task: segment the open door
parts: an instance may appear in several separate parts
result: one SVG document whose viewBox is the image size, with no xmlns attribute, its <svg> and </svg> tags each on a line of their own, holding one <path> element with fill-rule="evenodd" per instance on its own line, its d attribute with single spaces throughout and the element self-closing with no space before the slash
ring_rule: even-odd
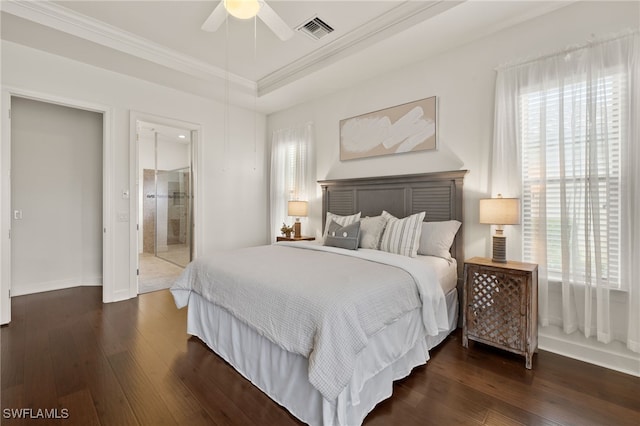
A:
<svg viewBox="0 0 640 426">
<path fill-rule="evenodd" d="M 0 201 L 0 223 L 2 239 L 0 249 L 0 324 L 8 324 L 11 319 L 11 296 L 39 291 L 51 290 L 79 285 L 103 285 L 103 302 L 113 301 L 112 262 L 113 233 L 109 227 L 112 221 L 109 198 L 112 157 L 111 144 L 111 113 L 108 107 L 76 101 L 72 103 L 67 99 L 31 92 L 27 93 L 11 89 L 2 92 L 2 119 L 0 178 L 2 193 Z M 96 162 L 93 166 L 97 181 L 95 188 L 91 189 L 89 197 L 95 200 L 94 205 L 99 206 L 90 220 L 96 223 L 90 225 L 93 240 L 98 241 L 97 250 L 93 250 L 93 254 L 99 254 L 97 259 L 85 259 L 96 267 L 89 269 L 95 272 L 82 278 L 83 273 L 71 280 L 53 278 L 49 279 L 31 275 L 23 269 L 12 268 L 12 261 L 24 262 L 23 256 L 19 254 L 14 258 L 12 240 L 18 229 L 12 229 L 14 224 L 23 225 L 36 217 L 30 213 L 41 210 L 29 204 L 47 201 L 45 197 L 53 197 L 54 202 L 60 198 L 49 192 L 40 195 L 32 194 L 25 198 L 23 191 L 12 191 L 12 178 L 9 172 L 12 168 L 12 124 L 17 112 L 12 110 L 13 99 L 21 103 L 28 103 L 47 108 L 49 107 L 66 109 L 72 114 L 92 114 L 96 119 L 95 127 L 101 127 L 96 136 L 99 141 L 95 155 Z M 61 172 L 57 178 L 52 176 L 49 182 L 66 190 L 84 179 L 71 179 L 72 184 L 67 185 L 70 169 L 77 168 L 77 163 L 72 167 L 65 167 L 60 164 L 54 174 Z M 34 125 L 27 125 L 22 131 L 22 136 L 33 137 L 29 133 L 37 133 Z M 27 155 L 43 157 L 47 154 L 40 149 L 30 148 L 31 152 L 27 151 Z M 82 160 L 84 154 L 79 156 L 81 149 L 70 151 L 69 157 Z M 71 211 L 60 220 L 65 220 L 76 212 Z M 37 253 L 27 252 L 32 262 Z M 29 183 L 30 177 L 28 173 L 21 177 Z M 15 281 L 16 287 L 12 288 L 14 281 L 14 272 L 19 274 Z M 52 214 L 42 220 L 51 222 Z M 64 253 L 59 244 L 55 251 Z M 13 196 L 20 198 L 12 204 Z M 42 168 L 37 168 L 39 174 L 43 173 Z M 53 228 L 50 223 L 44 229 Z M 54 131 L 52 137 L 57 137 Z M 69 257 L 64 257 L 66 263 Z"/>
<path fill-rule="evenodd" d="M 138 231 L 138 293 L 143 293 L 168 288 L 191 260 L 193 253 L 193 166 L 192 132 L 188 129 L 169 126 L 147 121 L 136 121 L 138 152 Z"/>
</svg>

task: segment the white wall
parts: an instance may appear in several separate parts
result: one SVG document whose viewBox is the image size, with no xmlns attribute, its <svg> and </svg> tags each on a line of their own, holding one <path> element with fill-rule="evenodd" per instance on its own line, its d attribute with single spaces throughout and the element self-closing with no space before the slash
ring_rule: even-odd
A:
<svg viewBox="0 0 640 426">
<path fill-rule="evenodd" d="M 601 37 L 627 29 L 638 28 L 640 11 L 638 2 L 579 2 L 441 54 L 326 97 L 269 115 L 267 121 L 268 136 L 273 131 L 311 120 L 316 124 L 317 179 L 418 173 L 462 169 L 469 169 L 464 184 L 464 228 L 466 257 L 490 255 L 491 231 L 488 226 L 478 224 L 478 199 L 490 195 L 494 97 L 496 69 L 499 65 L 554 52 L 572 45 L 583 43 L 594 36 Z M 407 154 L 341 162 L 339 158 L 339 120 L 434 95 L 439 97 L 439 125 L 440 147 L 438 151 Z M 320 190 L 310 207 L 310 227 L 319 233 L 321 212 Z M 516 235 L 521 231 L 515 226 L 508 241 L 508 258 L 521 260 L 521 245 Z"/>
<path fill-rule="evenodd" d="M 135 202 L 137 197 L 123 198 L 122 191 L 126 189 L 135 194 L 129 186 L 130 127 L 129 114 L 131 110 L 200 124 L 202 131 L 200 137 L 198 179 L 200 190 L 197 237 L 200 254 L 206 254 L 216 249 L 265 244 L 268 238 L 263 218 L 267 215 L 264 125 L 264 116 L 258 115 L 255 120 L 257 129 L 246 123 L 254 123 L 254 112 L 229 107 L 228 138 L 225 142 L 224 104 L 81 63 L 2 40 L 2 86 L 108 106 L 112 111 L 113 165 L 111 173 L 111 193 L 107 195 L 111 203 L 114 220 L 114 283 L 113 296 L 115 300 L 133 297 L 129 280 L 129 241 L 136 236 L 131 233 L 128 220 L 115 220 L 120 216 L 129 217 L 129 202 Z M 3 206 L 0 215 L 7 215 L 8 209 Z M 3 281 L 2 287 L 9 285 Z"/>
<path fill-rule="evenodd" d="M 164 140 L 159 134 L 158 141 L 158 170 L 175 170 L 190 166 L 190 145 L 187 143 L 183 143 L 176 141 Z M 155 169 L 155 142 L 153 138 L 144 137 L 139 140 L 139 157 L 140 169 Z M 190 132 L 184 131 L 188 134 Z"/>
<path fill-rule="evenodd" d="M 594 35 L 606 35 L 624 28 L 636 28 L 638 24 L 638 5 L 633 2 L 581 2 L 441 54 L 392 73 L 386 74 L 330 96 L 269 115 L 267 122 L 268 139 L 273 131 L 311 120 L 315 123 L 317 151 L 317 179 L 417 173 L 461 169 L 470 170 L 465 179 L 464 213 L 465 249 L 467 257 L 489 254 L 491 229 L 478 223 L 478 199 L 490 195 L 491 161 L 493 122 L 493 104 L 495 85 L 495 68 L 502 64 L 562 49 L 570 45 L 584 42 Z M 339 120 L 434 95 L 439 97 L 439 135 L 440 147 L 438 151 L 406 154 L 340 162 L 339 157 Z M 319 199 L 311 206 L 311 228 L 320 229 L 321 203 Z M 519 243 L 513 241 L 508 245 L 510 258 L 520 258 Z"/>
</svg>

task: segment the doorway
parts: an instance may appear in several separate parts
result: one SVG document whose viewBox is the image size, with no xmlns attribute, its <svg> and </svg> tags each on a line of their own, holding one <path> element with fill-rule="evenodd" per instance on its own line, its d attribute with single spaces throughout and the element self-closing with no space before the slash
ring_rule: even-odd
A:
<svg viewBox="0 0 640 426">
<path fill-rule="evenodd" d="M 103 113 L 15 96 L 11 96 L 11 204 L 12 208 L 11 241 L 11 295 L 16 296 L 85 285 L 103 285 Z"/>
<path fill-rule="evenodd" d="M 136 126 L 138 145 L 138 252 L 139 275 L 138 280 L 138 294 L 169 288 L 183 269 L 193 259 L 193 206 L 192 135 L 190 130 L 137 119 Z"/>
<path fill-rule="evenodd" d="M 13 97 L 17 97 L 99 113 L 102 117 L 102 210 L 102 286 L 104 303 L 112 302 L 126 298 L 117 290 L 114 279 L 114 266 L 113 251 L 115 234 L 112 229 L 113 219 L 111 197 L 111 181 L 114 173 L 113 164 L 112 110 L 107 106 L 74 99 L 63 98 L 54 95 L 13 88 L 3 88 L 1 100 L 3 115 L 11 122 L 11 106 Z M 0 325 L 8 324 L 11 320 L 12 245 L 11 240 L 13 216 L 11 209 L 11 180 L 10 176 L 11 164 L 11 124 L 1 126 L 0 159 L 0 185 L 2 189 L 0 199 L 0 203 L 3 207 L 0 213 L 0 227 L 3 234 L 10 237 L 2 239 L 0 247 Z M 2 124 L 8 123 L 2 118 Z"/>
</svg>

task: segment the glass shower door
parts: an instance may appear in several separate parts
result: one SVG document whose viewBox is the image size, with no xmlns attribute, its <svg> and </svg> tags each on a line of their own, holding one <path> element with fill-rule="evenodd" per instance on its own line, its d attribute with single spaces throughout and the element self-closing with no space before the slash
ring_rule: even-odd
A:
<svg viewBox="0 0 640 426">
<path fill-rule="evenodd" d="M 191 261 L 191 208 L 190 167 L 174 170 L 156 170 L 156 256 L 180 266 L 184 267 Z"/>
</svg>

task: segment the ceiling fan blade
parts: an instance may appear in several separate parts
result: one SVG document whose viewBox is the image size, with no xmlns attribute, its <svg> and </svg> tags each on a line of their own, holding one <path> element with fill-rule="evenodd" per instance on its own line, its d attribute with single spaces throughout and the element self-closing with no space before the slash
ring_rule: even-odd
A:
<svg viewBox="0 0 640 426">
<path fill-rule="evenodd" d="M 258 16 L 281 40 L 285 41 L 291 38 L 294 34 L 293 30 L 289 27 L 275 11 L 265 2 L 263 2 L 258 13 Z"/>
<path fill-rule="evenodd" d="M 213 11 L 200 28 L 205 31 L 212 32 L 216 31 L 222 24 L 225 20 L 227 16 L 227 12 L 224 6 L 224 1 L 220 1 L 217 7 Z"/>
</svg>

